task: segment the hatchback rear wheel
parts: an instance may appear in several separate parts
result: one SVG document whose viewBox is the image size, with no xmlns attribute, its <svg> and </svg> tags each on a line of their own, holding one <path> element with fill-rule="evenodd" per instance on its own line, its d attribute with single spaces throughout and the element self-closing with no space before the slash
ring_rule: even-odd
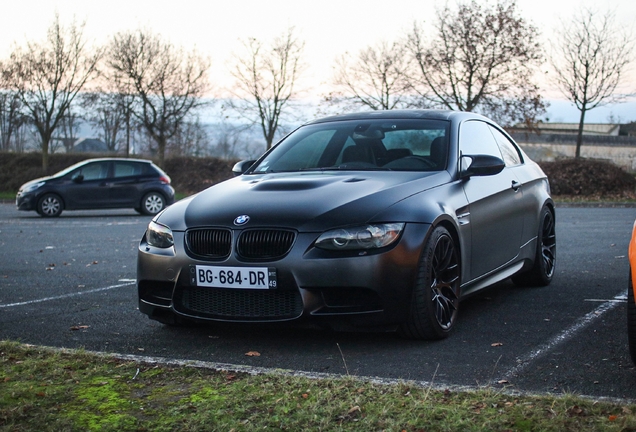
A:
<svg viewBox="0 0 636 432">
<path fill-rule="evenodd" d="M 434 340 L 446 338 L 454 326 L 457 316 L 459 304 L 460 272 L 460 258 L 454 241 L 450 234 L 445 228 L 440 226 L 434 229 L 425 246 L 419 267 L 419 271 L 407 320 L 400 326 L 400 333 L 405 337 L 415 339 Z"/>
<path fill-rule="evenodd" d="M 140 209 L 142 214 L 149 215 L 154 215 L 158 213 L 164 209 L 166 201 L 162 194 L 155 192 L 148 193 L 142 198 L 141 207 Z"/>
</svg>

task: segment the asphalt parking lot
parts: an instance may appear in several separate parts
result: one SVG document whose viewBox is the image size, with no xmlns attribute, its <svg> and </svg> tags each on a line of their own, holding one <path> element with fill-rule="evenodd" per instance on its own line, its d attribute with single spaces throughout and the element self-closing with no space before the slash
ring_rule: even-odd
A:
<svg viewBox="0 0 636 432">
<path fill-rule="evenodd" d="M 136 247 L 150 219 L 132 211 L 66 212 L 58 219 L 42 219 L 34 213 L 18 212 L 12 204 L 0 204 L 0 338 L 34 344 L 175 359 L 207 361 L 226 367 L 277 368 L 313 373 L 346 374 L 387 379 L 412 380 L 444 386 L 490 386 L 530 392 L 569 392 L 591 396 L 636 400 L 636 369 L 628 357 L 626 329 L 627 247 L 636 212 L 634 208 L 557 208 L 558 263 L 555 279 L 548 288 L 519 288 L 506 281 L 461 303 L 458 326 L 449 339 L 433 343 L 403 340 L 393 334 L 368 332 L 342 333 L 307 328 L 268 326 L 204 326 L 189 328 L 171 328 L 149 320 L 137 310 L 136 285 Z"/>
</svg>

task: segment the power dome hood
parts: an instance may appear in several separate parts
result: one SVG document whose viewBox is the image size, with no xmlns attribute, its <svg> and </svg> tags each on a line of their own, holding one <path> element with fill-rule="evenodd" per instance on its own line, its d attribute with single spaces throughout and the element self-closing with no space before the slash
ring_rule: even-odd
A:
<svg viewBox="0 0 636 432">
<path fill-rule="evenodd" d="M 341 225 L 344 219 L 351 224 L 363 224 L 371 221 L 374 215 L 385 210 L 393 204 L 409 196 L 449 181 L 449 174 L 445 172 L 428 173 L 418 172 L 367 172 L 359 171 L 338 172 L 328 171 L 317 173 L 282 173 L 255 175 L 243 175 L 216 185 L 190 198 L 167 209 L 158 220 L 174 230 L 205 226 L 232 226 L 237 216 L 246 215 L 251 219 L 242 227 L 286 227 L 304 231 L 319 231 Z"/>
</svg>

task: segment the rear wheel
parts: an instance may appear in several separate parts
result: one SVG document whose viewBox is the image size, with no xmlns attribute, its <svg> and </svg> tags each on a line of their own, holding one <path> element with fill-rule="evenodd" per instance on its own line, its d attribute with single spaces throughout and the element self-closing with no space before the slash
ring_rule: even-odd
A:
<svg viewBox="0 0 636 432">
<path fill-rule="evenodd" d="M 155 192 L 149 192 L 142 198 L 140 211 L 146 215 L 154 215 L 158 213 L 164 209 L 166 201 L 162 194 Z"/>
<path fill-rule="evenodd" d="M 63 210 L 63 204 L 61 199 L 58 195 L 54 194 L 47 194 L 39 199 L 37 206 L 37 213 L 44 217 L 59 217 Z"/>
<path fill-rule="evenodd" d="M 514 283 L 520 286 L 545 286 L 549 285 L 554 275 L 556 260 L 556 245 L 555 222 L 554 215 L 550 209 L 544 206 L 541 212 L 536 252 L 535 253 L 535 260 L 532 268 L 526 272 L 515 275 L 512 279 Z"/>
<path fill-rule="evenodd" d="M 636 306 L 634 294 L 632 277 L 630 269 L 627 298 L 627 322 L 628 332 L 629 350 L 632 361 L 636 364 Z"/>
<path fill-rule="evenodd" d="M 460 274 L 460 261 L 459 254 L 452 237 L 444 227 L 436 227 L 432 233 L 425 246 L 419 267 L 419 271 L 407 320 L 400 327 L 400 333 L 405 337 L 414 339 L 435 340 L 447 337 L 454 325 L 457 316 L 459 304 Z"/>
</svg>

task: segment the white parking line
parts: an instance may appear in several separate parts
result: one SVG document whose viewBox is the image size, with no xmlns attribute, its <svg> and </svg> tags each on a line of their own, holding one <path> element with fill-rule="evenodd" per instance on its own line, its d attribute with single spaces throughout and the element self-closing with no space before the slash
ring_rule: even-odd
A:
<svg viewBox="0 0 636 432">
<path fill-rule="evenodd" d="M 566 329 L 551 339 L 545 344 L 523 357 L 517 359 L 518 365 L 510 369 L 499 378 L 493 380 L 493 384 L 509 380 L 523 372 L 533 361 L 543 356 L 553 349 L 557 346 L 571 339 L 574 335 L 588 326 L 595 320 L 625 301 L 625 293 L 622 291 L 612 299 L 606 300 L 598 307 L 578 320 L 574 325 Z"/>
<path fill-rule="evenodd" d="M 5 308 L 33 304 L 48 301 L 61 299 L 66 298 L 108 290 L 134 284 L 135 280 L 128 279 L 124 279 L 121 281 L 126 281 L 126 283 L 119 284 L 90 290 L 77 292 L 56 296 L 21 302 L 6 304 L 0 304 L 0 308 Z"/>
</svg>

